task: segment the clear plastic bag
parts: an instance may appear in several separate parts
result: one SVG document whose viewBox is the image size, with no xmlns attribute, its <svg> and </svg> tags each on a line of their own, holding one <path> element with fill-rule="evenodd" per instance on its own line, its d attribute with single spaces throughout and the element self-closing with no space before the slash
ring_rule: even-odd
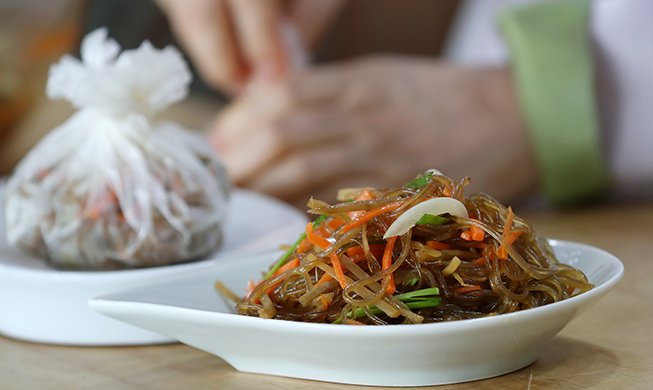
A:
<svg viewBox="0 0 653 390">
<path fill-rule="evenodd" d="M 47 87 L 48 97 L 68 99 L 79 110 L 64 123 L 53 130 L 36 145 L 20 163 L 7 184 L 5 195 L 5 215 L 9 242 L 32 254 L 46 258 L 54 267 L 66 269 L 117 269 L 156 266 L 194 260 L 215 250 L 222 241 L 228 190 L 228 184 L 224 168 L 204 138 L 170 122 L 156 123 L 151 120 L 157 112 L 186 97 L 191 75 L 181 54 L 173 46 L 158 50 L 146 41 L 137 49 L 120 52 L 120 45 L 108 38 L 107 29 L 97 29 L 85 37 L 81 47 L 82 62 L 68 55 L 51 67 Z"/>
</svg>

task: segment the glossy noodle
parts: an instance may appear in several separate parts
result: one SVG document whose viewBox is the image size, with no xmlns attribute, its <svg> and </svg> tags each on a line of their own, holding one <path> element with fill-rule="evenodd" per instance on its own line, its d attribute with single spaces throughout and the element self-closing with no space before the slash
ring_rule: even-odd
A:
<svg viewBox="0 0 653 390">
<path fill-rule="evenodd" d="M 294 321 L 375 325 L 423 323 L 467 319 L 513 312 L 553 303 L 587 291 L 593 287 L 582 272 L 557 261 L 546 240 L 537 236 L 531 226 L 497 201 L 485 194 L 464 195 L 469 178 L 457 183 L 437 172 L 430 172 L 401 188 L 388 190 L 366 189 L 350 189 L 339 194 L 342 203 L 331 205 L 312 199 L 309 203 L 311 213 L 320 215 L 316 221 L 307 225 L 305 234 L 297 240 L 259 282 L 250 281 L 244 300 L 236 305 L 239 314 Z M 417 206 L 429 199 L 450 198 L 461 202 L 468 215 L 459 211 L 422 215 Z M 396 222 L 393 231 L 403 224 L 400 236 L 384 237 L 389 227 Z M 401 216 L 416 207 L 419 220 Z M 458 203 L 448 199 L 447 204 Z"/>
</svg>

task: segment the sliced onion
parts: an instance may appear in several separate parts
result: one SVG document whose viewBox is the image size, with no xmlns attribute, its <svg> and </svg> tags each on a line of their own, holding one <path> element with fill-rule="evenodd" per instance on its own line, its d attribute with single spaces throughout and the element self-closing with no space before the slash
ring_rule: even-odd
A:
<svg viewBox="0 0 653 390">
<path fill-rule="evenodd" d="M 445 197 L 440 197 L 427 200 L 416 205 L 410 208 L 397 218 L 388 229 L 384 235 L 384 239 L 405 234 L 421 219 L 423 215 L 427 214 L 436 216 L 448 213 L 453 216 L 468 218 L 468 213 L 466 208 L 463 203 L 453 198 Z"/>
<path fill-rule="evenodd" d="M 456 256 L 453 257 L 453 258 L 447 266 L 442 270 L 442 274 L 445 278 L 446 277 L 450 275 L 456 271 L 458 267 L 461 263 L 461 260 Z"/>
</svg>

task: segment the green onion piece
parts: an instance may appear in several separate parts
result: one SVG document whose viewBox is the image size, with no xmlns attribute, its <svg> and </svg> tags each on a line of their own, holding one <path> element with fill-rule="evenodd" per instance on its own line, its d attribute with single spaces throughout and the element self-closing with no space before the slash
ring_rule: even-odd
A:
<svg viewBox="0 0 653 390">
<path fill-rule="evenodd" d="M 439 289 L 436 287 L 430 288 L 422 289 L 406 293 L 395 295 L 396 298 L 405 303 L 407 307 L 411 309 L 416 308 L 434 307 L 439 305 L 440 301 L 440 297 L 433 297 L 433 295 L 439 295 Z M 355 318 L 359 318 L 365 315 L 364 309 L 358 307 L 356 310 Z M 383 312 L 375 306 L 371 304 L 370 311 L 375 314 L 380 314 Z M 332 323 L 336 324 L 341 323 L 343 319 L 339 318 Z M 347 314 L 351 318 L 351 312 Z"/>
<path fill-rule="evenodd" d="M 421 308 L 434 307 L 439 306 L 440 302 L 440 298 L 435 299 L 416 302 L 407 302 L 406 305 L 408 308 L 413 309 Z"/>
<path fill-rule="evenodd" d="M 306 233 L 302 233 L 298 239 L 291 247 L 287 249 L 284 253 L 270 270 L 264 277 L 263 280 L 270 278 L 280 267 L 284 265 L 291 254 L 295 251 L 297 247 L 306 236 Z M 330 216 L 322 213 L 313 223 L 314 228 L 327 218 Z"/>
<path fill-rule="evenodd" d="M 413 286 L 419 282 L 420 278 L 419 277 L 415 277 L 409 281 L 408 284 L 408 285 L 412 287 Z"/>
<path fill-rule="evenodd" d="M 419 297 L 423 297 L 433 295 L 439 295 L 439 289 L 436 287 L 432 287 L 434 288 L 429 288 L 412 291 L 410 292 L 397 295 L 395 297 L 401 301 L 402 301 L 413 298 Z"/>
<path fill-rule="evenodd" d="M 413 309 L 439 306 L 440 302 L 440 297 L 432 298 L 432 299 L 414 302 L 407 302 L 406 305 L 409 309 Z M 355 318 L 359 318 L 364 317 L 365 313 L 364 309 L 359 307 L 355 311 Z M 370 311 L 374 314 L 382 314 L 383 312 L 379 309 L 375 305 L 370 306 Z M 337 318 L 332 324 L 338 324 L 342 323 L 342 318 Z M 352 312 L 348 312 L 348 317 L 352 318 Z"/>
<path fill-rule="evenodd" d="M 424 187 L 427 184 L 433 173 L 434 172 L 427 172 L 426 174 L 410 182 L 403 187 L 407 188 L 411 188 L 415 189 Z"/>
<path fill-rule="evenodd" d="M 415 225 L 426 225 L 424 224 L 432 225 L 441 225 L 453 222 L 450 218 L 448 218 L 440 216 L 436 216 L 428 214 L 424 214 L 420 219 L 421 220 L 417 221 Z"/>
</svg>

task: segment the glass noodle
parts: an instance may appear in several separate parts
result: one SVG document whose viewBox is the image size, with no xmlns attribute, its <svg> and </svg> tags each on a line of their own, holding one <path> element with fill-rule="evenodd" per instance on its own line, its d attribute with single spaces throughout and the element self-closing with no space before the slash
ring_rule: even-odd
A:
<svg viewBox="0 0 653 390">
<path fill-rule="evenodd" d="M 513 312 L 553 303 L 587 291 L 593 287 L 582 272 L 557 261 L 546 240 L 537 236 L 531 226 L 497 201 L 485 194 L 464 195 L 468 177 L 458 183 L 436 172 L 427 174 L 401 188 L 385 190 L 369 189 L 349 189 L 340 193 L 342 203 L 331 205 L 311 199 L 308 212 L 321 215 L 271 269 L 259 283 L 250 282 L 245 298 L 237 303 L 238 314 L 304 322 L 382 325 L 420 323 L 467 319 Z M 383 238 L 390 225 L 408 210 L 427 200 L 444 197 L 456 199 L 465 206 L 469 218 L 448 214 L 423 216 L 417 224 L 400 236 Z"/>
</svg>

